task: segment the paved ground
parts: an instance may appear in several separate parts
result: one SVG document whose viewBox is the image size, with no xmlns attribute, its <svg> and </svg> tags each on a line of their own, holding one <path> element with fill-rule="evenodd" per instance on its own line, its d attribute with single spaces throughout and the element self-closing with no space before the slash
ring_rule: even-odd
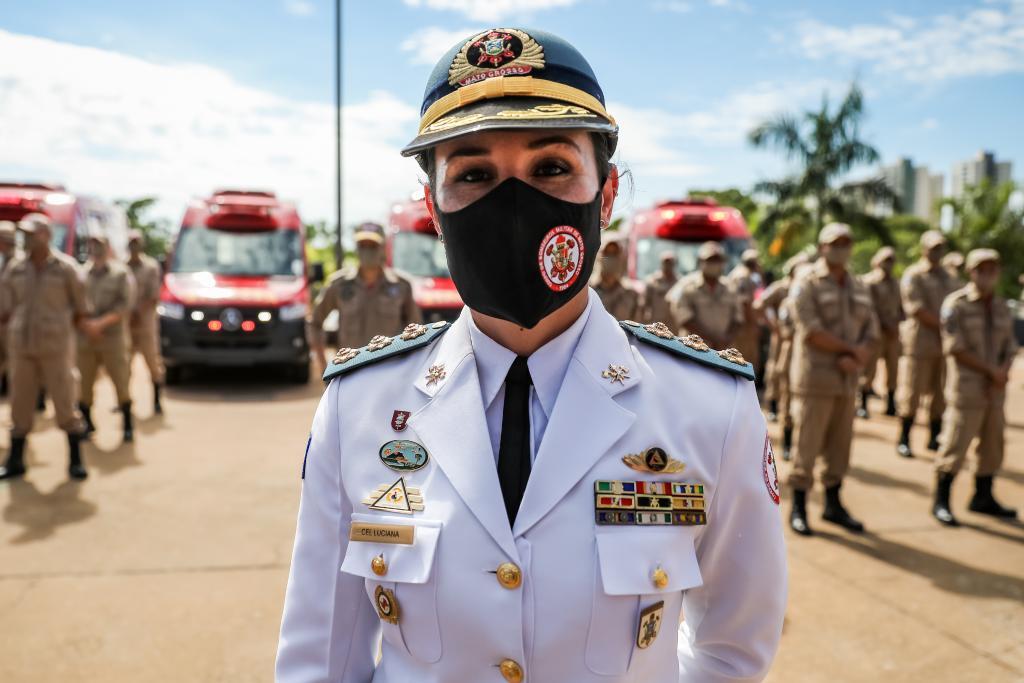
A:
<svg viewBox="0 0 1024 683">
<path fill-rule="evenodd" d="M 82 485 L 66 481 L 64 441 L 47 412 L 30 441 L 30 474 L 25 481 L 0 485 L 0 682 L 270 681 L 292 537 L 305 435 L 319 391 L 315 383 L 301 389 L 261 376 L 222 374 L 168 393 L 166 418 L 149 417 L 149 388 L 137 381 L 139 431 L 135 446 L 119 446 L 118 416 L 108 412 L 115 402 L 107 386 L 98 399 L 99 434 L 85 452 L 93 475 Z M 847 499 L 872 532 L 856 538 L 818 524 L 815 539 L 788 538 L 791 574 L 791 597 L 782 647 L 770 681 L 1024 681 L 1024 527 L 962 513 L 967 528 L 949 530 L 938 527 L 928 515 L 931 480 L 930 453 L 906 462 L 893 454 L 896 425 L 892 418 L 858 421 Z M 1018 364 L 1009 407 L 1008 464 L 996 490 L 1006 502 L 1024 506 L 1024 364 Z M 965 508 L 970 486 L 967 475 L 955 487 L 956 510 Z"/>
</svg>

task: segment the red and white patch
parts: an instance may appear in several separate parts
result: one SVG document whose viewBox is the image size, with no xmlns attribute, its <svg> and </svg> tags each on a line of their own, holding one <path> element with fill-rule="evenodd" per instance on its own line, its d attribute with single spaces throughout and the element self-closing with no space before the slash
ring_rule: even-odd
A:
<svg viewBox="0 0 1024 683">
<path fill-rule="evenodd" d="M 395 410 L 392 417 L 391 424 L 392 428 L 396 431 L 403 431 L 407 425 L 407 421 L 411 415 L 410 411 Z"/>
<path fill-rule="evenodd" d="M 780 490 L 774 455 L 771 443 L 770 438 L 766 435 L 763 458 L 763 473 L 764 481 L 770 497 L 777 506 L 780 502 Z"/>
<path fill-rule="evenodd" d="M 552 291 L 559 292 L 566 290 L 577 280 L 581 271 L 585 252 L 582 235 L 574 228 L 566 224 L 551 229 L 542 240 L 538 254 L 538 263 L 541 274 L 546 284 Z"/>
</svg>

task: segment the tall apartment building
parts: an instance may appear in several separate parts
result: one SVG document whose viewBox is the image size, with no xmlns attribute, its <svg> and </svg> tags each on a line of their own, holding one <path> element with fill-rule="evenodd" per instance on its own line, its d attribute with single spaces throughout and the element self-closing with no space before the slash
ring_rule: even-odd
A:
<svg viewBox="0 0 1024 683">
<path fill-rule="evenodd" d="M 996 160 L 994 153 L 982 150 L 974 158 L 954 164 L 952 168 L 952 196 L 957 197 L 962 196 L 966 188 L 977 184 L 986 179 L 995 184 L 999 184 L 1010 181 L 1012 177 L 1012 162 Z"/>
<path fill-rule="evenodd" d="M 936 220 L 938 216 L 937 202 L 943 198 L 944 180 L 943 174 L 932 174 L 927 167 L 914 165 L 910 159 L 900 157 L 895 163 L 882 168 L 882 177 L 898 198 L 900 211 L 904 213 L 912 214 L 925 220 Z"/>
</svg>

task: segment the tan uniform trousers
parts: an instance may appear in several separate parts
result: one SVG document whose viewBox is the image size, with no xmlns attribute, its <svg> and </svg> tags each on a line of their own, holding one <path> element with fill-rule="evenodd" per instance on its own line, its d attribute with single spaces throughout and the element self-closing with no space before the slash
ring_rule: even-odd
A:
<svg viewBox="0 0 1024 683">
<path fill-rule="evenodd" d="M 777 331 L 771 331 L 768 353 L 765 363 L 764 373 L 765 383 L 764 398 L 768 401 L 779 400 L 779 382 L 781 378 L 781 374 L 778 369 L 779 365 L 779 355 L 781 343 L 781 339 Z"/>
<path fill-rule="evenodd" d="M 787 483 L 795 490 L 807 490 L 813 487 L 814 467 L 819 455 L 823 456 L 825 468 L 821 478 L 823 485 L 827 488 L 840 484 L 848 471 L 852 438 L 855 406 L 855 397 L 852 393 L 834 396 L 793 394 L 794 444 L 794 459 Z"/>
<path fill-rule="evenodd" d="M 780 357 L 776 364 L 778 395 L 778 420 L 786 427 L 793 427 L 792 408 L 792 397 L 790 377 L 790 371 L 792 356 L 792 340 L 783 340 L 781 344 Z"/>
<path fill-rule="evenodd" d="M 739 329 L 734 340 L 734 346 L 753 367 L 756 373 L 760 372 L 760 328 L 756 325 L 749 325 L 744 323 Z"/>
<path fill-rule="evenodd" d="M 943 431 L 940 441 L 942 448 L 936 462 L 936 470 L 941 473 L 956 475 L 963 466 L 969 448 L 975 437 L 979 439 L 975 452 L 977 457 L 975 472 L 976 476 L 994 476 L 1002 465 L 1004 450 L 1004 400 L 992 399 L 987 401 L 980 401 L 978 407 L 963 407 L 951 406 L 945 416 Z"/>
<path fill-rule="evenodd" d="M 879 361 L 885 364 L 886 390 L 892 392 L 896 390 L 898 385 L 898 368 L 901 351 L 901 344 L 898 333 L 890 334 L 882 332 L 878 341 L 873 350 L 872 356 L 865 369 L 861 385 L 862 390 L 870 390 L 876 380 Z"/>
<path fill-rule="evenodd" d="M 9 371 L 11 399 L 12 437 L 25 437 L 32 430 L 40 389 L 45 389 L 54 406 L 58 426 L 70 434 L 80 434 L 85 427 L 76 406 L 77 384 L 69 352 L 37 355 L 20 353 L 11 354 Z"/>
<path fill-rule="evenodd" d="M 94 398 L 94 387 L 100 367 L 104 368 L 114 384 L 119 405 L 123 405 L 131 401 L 129 386 L 130 375 L 128 351 L 123 341 L 105 341 L 100 344 L 80 343 L 78 350 L 78 365 L 81 376 L 81 401 L 83 405 L 92 406 Z"/>
<path fill-rule="evenodd" d="M 138 325 L 130 328 L 131 344 L 130 360 L 137 354 L 142 355 L 154 384 L 163 385 L 165 377 L 165 368 L 160 350 L 157 320 L 150 315 L 142 318 Z"/>
<path fill-rule="evenodd" d="M 943 394 L 945 367 L 945 358 L 941 356 L 929 357 L 903 355 L 899 362 L 899 376 L 897 398 L 899 415 L 905 417 L 912 418 L 916 415 L 922 396 L 929 396 L 929 420 L 934 421 L 940 420 L 946 407 Z"/>
</svg>

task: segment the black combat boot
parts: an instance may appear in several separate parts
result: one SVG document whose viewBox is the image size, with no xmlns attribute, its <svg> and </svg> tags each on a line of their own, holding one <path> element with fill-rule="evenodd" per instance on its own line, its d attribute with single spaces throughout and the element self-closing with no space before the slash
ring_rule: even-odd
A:
<svg viewBox="0 0 1024 683">
<path fill-rule="evenodd" d="M 16 478 L 22 477 L 26 471 L 26 467 L 24 463 L 24 450 L 26 442 L 25 437 L 11 437 L 10 450 L 6 462 L 0 469 L 0 480 Z"/>
<path fill-rule="evenodd" d="M 930 438 L 926 448 L 931 451 L 937 451 L 939 448 L 939 436 L 941 432 L 942 424 L 941 418 L 939 419 L 931 420 L 930 425 Z"/>
<path fill-rule="evenodd" d="M 44 390 L 40 390 L 37 396 L 37 400 L 36 409 L 37 412 L 44 412 L 46 408 L 46 395 Z"/>
<path fill-rule="evenodd" d="M 769 406 L 768 413 L 767 417 L 768 421 L 773 423 L 777 421 L 778 417 L 778 401 L 774 399 L 769 401 Z"/>
<path fill-rule="evenodd" d="M 860 533 L 864 531 L 863 524 L 851 516 L 843 506 L 840 500 L 839 493 L 841 485 L 836 485 L 825 489 L 826 496 L 825 507 L 822 518 L 827 521 L 832 522 L 854 533 Z"/>
<path fill-rule="evenodd" d="M 968 507 L 970 511 L 1006 519 L 1016 519 L 1016 510 L 1004 507 L 996 501 L 992 492 L 993 476 L 976 476 L 975 480 L 976 488 Z"/>
<path fill-rule="evenodd" d="M 856 415 L 858 418 L 869 419 L 868 404 L 868 400 L 869 394 L 867 390 L 860 392 L 860 405 L 856 411 Z"/>
<path fill-rule="evenodd" d="M 896 416 L 897 414 L 895 395 L 895 391 L 889 391 L 887 398 L 887 405 L 885 413 L 888 416 Z"/>
<path fill-rule="evenodd" d="M 901 435 L 897 449 L 897 453 L 901 456 L 907 458 L 912 458 L 913 454 L 909 445 L 910 433 L 914 423 L 913 417 L 902 417 Z"/>
<path fill-rule="evenodd" d="M 790 461 L 792 456 L 793 426 L 786 426 L 783 430 L 783 461 Z"/>
<path fill-rule="evenodd" d="M 92 407 L 79 402 L 79 410 L 82 415 L 85 425 L 84 431 L 81 435 L 81 439 L 89 439 L 95 431 L 95 426 L 92 419 L 91 412 L 91 408 Z"/>
<path fill-rule="evenodd" d="M 69 451 L 69 475 L 72 479 L 79 480 L 83 480 L 87 478 L 88 474 L 82 461 L 80 444 L 81 438 L 81 434 L 72 434 L 68 433 Z"/>
<path fill-rule="evenodd" d="M 161 402 L 161 385 L 154 382 L 153 385 L 153 412 L 157 415 L 162 415 L 163 413 Z"/>
<path fill-rule="evenodd" d="M 937 476 L 934 502 L 932 510 L 932 514 L 941 524 L 952 527 L 959 526 L 959 523 L 951 512 L 949 501 L 954 475 L 940 472 Z"/>
<path fill-rule="evenodd" d="M 793 503 L 790 518 L 790 525 L 794 532 L 804 536 L 812 536 L 813 532 L 808 523 L 806 509 L 806 491 L 802 490 L 793 490 Z"/>
<path fill-rule="evenodd" d="M 126 443 L 132 443 L 134 438 L 133 421 L 131 410 L 132 405 L 130 401 L 120 405 L 120 410 L 122 414 L 123 422 L 123 441 Z"/>
</svg>

